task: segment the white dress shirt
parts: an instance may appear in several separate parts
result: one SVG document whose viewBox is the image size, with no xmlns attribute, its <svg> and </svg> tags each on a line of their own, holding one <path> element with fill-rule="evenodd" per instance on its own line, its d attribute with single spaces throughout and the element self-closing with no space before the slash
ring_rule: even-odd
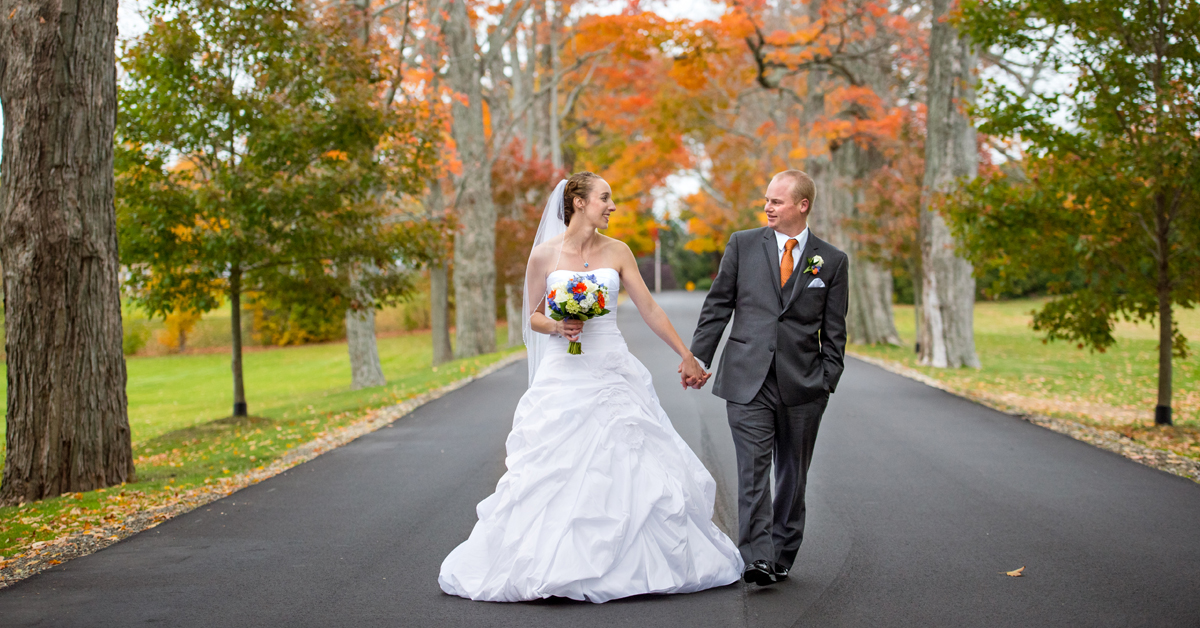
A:
<svg viewBox="0 0 1200 628">
<path fill-rule="evenodd" d="M 774 231 L 777 241 L 777 260 L 781 266 L 787 240 L 791 239 L 795 239 L 799 242 L 792 252 L 793 262 L 793 274 L 801 263 L 806 245 L 809 232 L 807 226 L 801 233 L 794 237 L 782 233 L 778 231 Z"/>
</svg>

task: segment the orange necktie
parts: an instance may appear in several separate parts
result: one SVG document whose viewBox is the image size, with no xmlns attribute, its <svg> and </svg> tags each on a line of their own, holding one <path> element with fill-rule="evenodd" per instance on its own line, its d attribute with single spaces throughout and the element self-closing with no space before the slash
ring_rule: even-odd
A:
<svg viewBox="0 0 1200 628">
<path fill-rule="evenodd" d="M 782 255 L 780 267 L 781 287 L 785 285 L 793 272 L 794 264 L 792 254 L 793 249 L 798 245 L 797 239 L 789 239 L 785 244 L 785 249 Z"/>
</svg>

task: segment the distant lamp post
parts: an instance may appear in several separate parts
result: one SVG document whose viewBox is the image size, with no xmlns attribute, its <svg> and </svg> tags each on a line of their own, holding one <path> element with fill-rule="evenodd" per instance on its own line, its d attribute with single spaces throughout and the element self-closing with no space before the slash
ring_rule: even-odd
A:
<svg viewBox="0 0 1200 628">
<path fill-rule="evenodd" d="M 653 232 L 655 248 L 654 251 L 654 290 L 656 294 L 661 293 L 661 244 L 656 228 Z"/>
</svg>

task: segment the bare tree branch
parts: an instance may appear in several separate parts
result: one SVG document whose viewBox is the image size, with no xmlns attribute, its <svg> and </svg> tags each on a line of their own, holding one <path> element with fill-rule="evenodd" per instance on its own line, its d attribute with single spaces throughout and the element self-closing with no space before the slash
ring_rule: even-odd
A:
<svg viewBox="0 0 1200 628">
<path fill-rule="evenodd" d="M 498 26 L 488 36 L 488 51 L 483 54 L 483 67 L 488 67 L 494 57 L 500 54 L 503 43 L 509 40 L 521 22 L 525 12 L 531 5 L 533 0 L 514 0 L 506 5 Z"/>
<path fill-rule="evenodd" d="M 404 50 L 411 16 L 410 11 L 410 0 L 404 0 L 404 19 L 400 43 L 398 48 L 396 73 L 383 98 L 383 105 L 385 113 L 390 109 L 395 97 L 397 91 L 402 81 L 404 60 Z"/>
</svg>

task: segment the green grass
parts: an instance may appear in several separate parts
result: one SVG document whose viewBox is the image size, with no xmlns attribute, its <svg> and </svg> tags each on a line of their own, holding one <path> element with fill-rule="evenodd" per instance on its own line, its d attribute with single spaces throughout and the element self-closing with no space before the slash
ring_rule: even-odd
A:
<svg viewBox="0 0 1200 628">
<path fill-rule="evenodd" d="M 1153 325 L 1122 323 L 1116 329 L 1117 343 L 1103 354 L 1060 342 L 1045 343 L 1030 327 L 1031 311 L 1041 306 L 1037 299 L 978 303 L 975 309 L 975 338 L 982 369 L 937 369 L 918 366 L 912 348 L 914 335 L 913 307 L 896 305 L 896 323 L 906 346 L 898 347 L 851 345 L 850 351 L 902 363 L 952 387 L 1034 412 L 1109 426 L 1143 426 L 1152 421 L 1157 392 L 1158 367 L 1157 352 L 1157 330 Z M 1195 355 L 1173 361 L 1174 411 L 1176 423 L 1184 428 L 1200 428 L 1200 362 Z M 1192 342 L 1192 347 L 1200 347 L 1200 310 L 1177 310 L 1180 329 Z"/>
<path fill-rule="evenodd" d="M 34 542 L 121 520 L 125 515 L 166 502 L 217 477 L 233 475 L 269 463 L 293 447 L 360 418 L 369 409 L 391 405 L 477 372 L 514 350 L 450 362 L 433 369 L 430 335 L 427 331 L 378 339 L 380 358 L 388 384 L 379 388 L 350 391 L 349 360 L 345 343 L 306 346 L 247 352 L 245 356 L 245 384 L 251 418 L 229 419 L 232 404 L 230 355 L 216 354 L 129 358 L 127 388 L 137 481 L 118 488 L 59 497 L 17 507 L 0 507 L 0 561 Z M 507 344 L 506 327 L 497 328 L 498 346 Z"/>
</svg>

